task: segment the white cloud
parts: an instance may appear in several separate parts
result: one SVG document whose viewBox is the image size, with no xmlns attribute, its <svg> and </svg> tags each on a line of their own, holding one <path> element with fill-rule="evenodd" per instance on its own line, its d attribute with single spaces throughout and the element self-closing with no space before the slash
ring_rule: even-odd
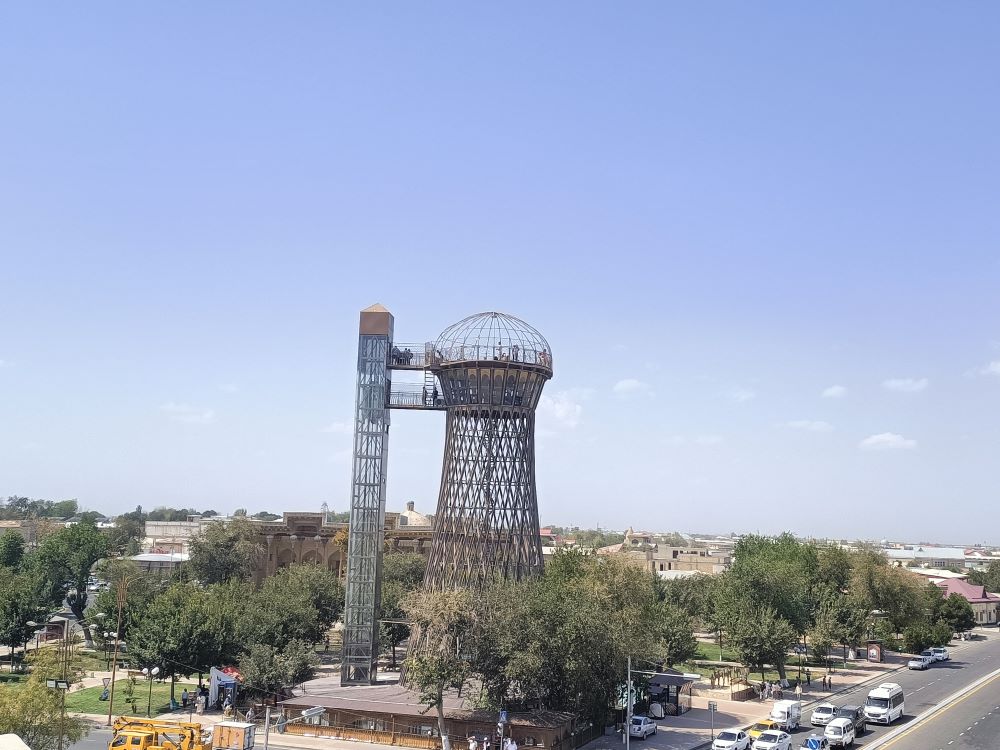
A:
<svg viewBox="0 0 1000 750">
<path fill-rule="evenodd" d="M 737 387 L 732 389 L 727 393 L 727 397 L 734 402 L 739 403 L 743 403 L 755 399 L 757 394 L 751 389 L 743 387 Z"/>
<path fill-rule="evenodd" d="M 568 429 L 572 429 L 578 426 L 582 418 L 583 410 L 583 402 L 592 397 L 594 389 L 586 388 L 573 388 L 542 395 L 538 408 L 543 423 L 550 426 L 543 431 L 548 435 L 553 433 L 552 427 L 556 426 Z"/>
<path fill-rule="evenodd" d="M 913 393 L 919 392 L 925 390 L 929 384 L 928 379 L 924 378 L 914 379 L 916 378 L 895 378 L 882 381 L 882 385 L 885 389 L 898 392 Z"/>
<path fill-rule="evenodd" d="M 220 390 L 226 393 L 235 393 L 239 391 L 239 386 L 234 383 L 227 383 L 219 386 Z"/>
<path fill-rule="evenodd" d="M 648 384 L 637 379 L 631 378 L 627 378 L 618 381 L 612 388 L 613 393 L 620 396 L 626 396 L 644 394 L 648 393 L 650 389 Z"/>
<path fill-rule="evenodd" d="M 901 435 L 894 433 L 887 432 L 872 435 L 864 439 L 860 442 L 858 447 L 863 450 L 877 451 L 880 450 L 909 450 L 917 447 L 917 441 L 905 438 Z"/>
<path fill-rule="evenodd" d="M 836 399 L 845 397 L 847 394 L 847 388 L 840 385 L 833 385 L 823 390 L 821 393 L 821 398 L 831 398 Z"/>
<path fill-rule="evenodd" d="M 831 432 L 834 426 L 824 421 L 814 420 L 793 420 L 785 423 L 787 427 L 802 431 L 822 433 Z"/>
<path fill-rule="evenodd" d="M 1000 376 L 1000 361 L 993 361 L 979 369 L 979 373 L 985 375 L 991 375 Z M 2 361 L 0 361 L 0 366 L 2 366 Z"/>
<path fill-rule="evenodd" d="M 328 433 L 344 435 L 348 435 L 353 433 L 353 428 L 351 424 L 343 421 L 335 421 L 321 430 L 323 433 Z"/>
<path fill-rule="evenodd" d="M 188 424 L 211 424 L 215 422 L 215 411 L 212 409 L 205 409 L 199 408 L 183 403 L 168 402 L 161 405 L 160 409 L 171 421 Z"/>
</svg>

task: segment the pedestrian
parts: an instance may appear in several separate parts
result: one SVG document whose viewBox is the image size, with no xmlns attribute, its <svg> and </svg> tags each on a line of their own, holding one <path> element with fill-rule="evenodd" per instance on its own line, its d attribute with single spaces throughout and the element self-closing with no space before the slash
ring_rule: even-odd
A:
<svg viewBox="0 0 1000 750">
<path fill-rule="evenodd" d="M 255 714 L 252 704 L 248 709 L 245 715 L 245 721 L 249 723 L 253 723 L 255 719 Z"/>
<path fill-rule="evenodd" d="M 811 684 L 811 673 L 809 669 L 806 669 L 805 673 L 806 675 L 806 683 L 807 687 L 812 685 Z"/>
<path fill-rule="evenodd" d="M 829 677 L 828 678 L 828 689 L 832 691 L 832 676 L 831 676 Z"/>
<path fill-rule="evenodd" d="M 186 687 L 182 690 L 181 697 L 182 708 L 185 709 L 187 708 L 188 700 L 189 697 L 187 692 Z"/>
<path fill-rule="evenodd" d="M 329 636 L 327 635 L 324 640 L 324 652 L 327 652 L 329 648 Z"/>
<path fill-rule="evenodd" d="M 471 735 L 468 739 L 468 750 L 478 750 L 478 745 L 475 736 Z"/>
</svg>

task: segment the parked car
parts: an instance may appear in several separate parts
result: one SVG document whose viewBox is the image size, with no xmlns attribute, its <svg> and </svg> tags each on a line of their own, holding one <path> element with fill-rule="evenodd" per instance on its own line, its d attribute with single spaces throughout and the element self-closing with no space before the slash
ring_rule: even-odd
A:
<svg viewBox="0 0 1000 750">
<path fill-rule="evenodd" d="M 837 706 L 831 703 L 824 703 L 813 709 L 810 719 L 811 724 L 815 726 L 825 726 L 836 716 Z"/>
<path fill-rule="evenodd" d="M 657 725 L 648 716 L 633 716 L 631 722 L 629 729 L 630 737 L 634 737 L 644 739 L 651 735 L 657 734 Z"/>
<path fill-rule="evenodd" d="M 830 745 L 828 739 L 823 735 L 813 734 L 803 740 L 800 746 L 800 750 L 829 750 Z"/>
<path fill-rule="evenodd" d="M 719 732 L 712 745 L 712 750 L 749 750 L 751 741 L 750 737 L 745 730 L 738 728 L 734 728 Z"/>
<path fill-rule="evenodd" d="M 863 707 L 854 705 L 846 705 L 838 708 L 834 718 L 837 719 L 841 718 L 848 719 L 851 723 L 854 730 L 855 734 L 860 735 L 866 731 L 867 721 Z"/>
<path fill-rule="evenodd" d="M 933 653 L 932 649 L 926 649 L 920 652 L 920 656 L 925 657 L 933 662 L 937 660 Z"/>
<path fill-rule="evenodd" d="M 787 732 L 779 730 L 770 730 L 762 733 L 759 737 L 755 739 L 752 746 L 752 750 L 791 750 L 791 737 Z"/>
<path fill-rule="evenodd" d="M 935 647 L 931 649 L 931 651 L 937 661 L 946 661 L 950 659 L 950 655 L 948 649 L 944 647 Z"/>
<path fill-rule="evenodd" d="M 749 736 L 754 740 L 758 738 L 764 732 L 772 730 L 781 730 L 776 721 L 769 720 L 760 720 L 753 724 L 748 731 Z"/>
<path fill-rule="evenodd" d="M 921 655 L 917 655 L 907 661 L 907 668 L 911 670 L 924 670 L 928 668 L 933 661 L 933 657 L 928 657 Z"/>
<path fill-rule="evenodd" d="M 827 725 L 824 732 L 825 737 L 831 746 L 848 747 L 854 743 L 856 736 L 854 726 L 849 718 L 836 718 Z"/>
</svg>

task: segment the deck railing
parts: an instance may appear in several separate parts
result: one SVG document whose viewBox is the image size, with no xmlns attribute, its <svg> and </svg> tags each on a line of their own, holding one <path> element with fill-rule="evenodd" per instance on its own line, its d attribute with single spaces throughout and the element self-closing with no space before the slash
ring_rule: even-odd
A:
<svg viewBox="0 0 1000 750">
<path fill-rule="evenodd" d="M 476 345 L 435 348 L 433 342 L 425 343 L 395 343 L 389 352 L 389 366 L 394 368 L 409 369 L 422 369 L 439 365 L 463 362 L 473 362 L 490 361 L 518 363 L 538 366 L 552 370 L 552 358 L 547 349 L 539 350 L 523 348 L 516 344 L 510 345 Z"/>
<path fill-rule="evenodd" d="M 428 390 L 425 386 L 414 384 L 393 384 L 390 391 L 388 404 L 390 407 L 405 408 L 445 409 L 445 405 L 440 392 L 433 388 Z"/>
</svg>

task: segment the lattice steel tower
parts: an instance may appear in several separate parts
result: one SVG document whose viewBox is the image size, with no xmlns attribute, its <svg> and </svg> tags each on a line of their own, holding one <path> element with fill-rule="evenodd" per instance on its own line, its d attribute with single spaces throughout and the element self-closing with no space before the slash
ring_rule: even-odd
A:
<svg viewBox="0 0 1000 750">
<path fill-rule="evenodd" d="M 543 563 L 540 539 L 535 476 L 534 413 L 546 381 L 552 377 L 552 351 L 543 336 L 530 325 L 510 315 L 489 312 L 471 316 L 445 330 L 427 353 L 429 365 L 441 387 L 440 397 L 435 394 L 434 405 L 443 405 L 447 412 L 445 452 L 431 548 L 424 584 L 430 589 L 473 588 L 496 579 L 518 580 L 540 571 Z"/>
</svg>

